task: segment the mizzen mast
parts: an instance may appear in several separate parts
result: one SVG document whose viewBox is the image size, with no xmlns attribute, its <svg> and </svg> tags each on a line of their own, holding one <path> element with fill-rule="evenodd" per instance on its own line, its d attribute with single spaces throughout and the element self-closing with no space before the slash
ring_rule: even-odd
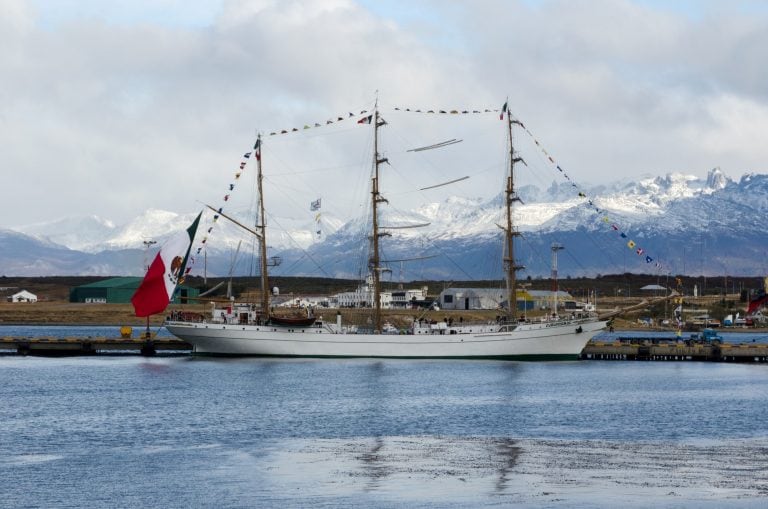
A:
<svg viewBox="0 0 768 509">
<path fill-rule="evenodd" d="M 524 267 L 516 264 L 514 252 L 514 238 L 520 235 L 519 231 L 514 228 L 513 203 L 521 200 L 516 193 L 514 183 L 515 172 L 514 168 L 516 163 L 523 161 L 516 153 L 514 149 L 513 124 L 523 125 L 518 121 L 512 119 L 512 115 L 507 111 L 507 120 L 509 151 L 509 172 L 507 176 L 505 192 L 506 224 L 504 229 L 506 254 L 504 260 L 508 299 L 508 319 L 516 322 L 517 310 L 517 293 L 516 272 Z"/>
</svg>

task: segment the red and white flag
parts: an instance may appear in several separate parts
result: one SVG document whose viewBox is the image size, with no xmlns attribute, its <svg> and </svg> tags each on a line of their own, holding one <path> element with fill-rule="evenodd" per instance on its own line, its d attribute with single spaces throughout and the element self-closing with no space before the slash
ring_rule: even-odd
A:
<svg viewBox="0 0 768 509">
<path fill-rule="evenodd" d="M 142 282 L 131 299 L 137 317 L 144 317 L 163 312 L 169 304 L 179 280 L 184 274 L 184 270 L 199 222 L 202 211 L 189 228 L 172 236 L 161 248 L 148 270 Z"/>
</svg>

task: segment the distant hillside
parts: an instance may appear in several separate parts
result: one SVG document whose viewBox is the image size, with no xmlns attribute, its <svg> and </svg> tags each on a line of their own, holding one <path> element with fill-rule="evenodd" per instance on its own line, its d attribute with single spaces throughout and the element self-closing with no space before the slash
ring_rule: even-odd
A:
<svg viewBox="0 0 768 509">
<path fill-rule="evenodd" d="M 515 209 L 516 224 L 523 236 L 516 245 L 516 258 L 525 268 L 520 277 L 547 277 L 550 272 L 550 246 L 556 242 L 566 247 L 557 260 L 561 277 L 592 277 L 600 274 L 632 272 L 659 275 L 748 276 L 768 274 L 768 239 L 765 227 L 765 212 L 768 208 L 768 175 L 746 174 L 734 181 L 715 168 L 705 180 L 677 173 L 633 182 L 603 184 L 586 189 L 587 197 L 577 195 L 568 183 L 555 184 L 544 190 L 528 185 L 519 190 L 524 204 Z M 490 200 L 449 197 L 440 203 L 429 203 L 408 212 L 382 206 L 382 230 L 390 235 L 382 239 L 382 256 L 390 270 L 383 275 L 390 280 L 482 280 L 498 278 L 502 265 L 500 229 L 502 218 L 500 195 Z M 121 227 L 97 218 L 67 219 L 0 231 L 0 273 L 9 276 L 106 275 L 142 275 L 147 264 L 167 236 L 188 226 L 195 214 L 180 214 L 154 210 Z M 282 262 L 270 272 L 275 275 L 357 279 L 367 265 L 369 244 L 365 218 L 359 217 L 335 224 L 313 242 L 312 231 L 282 219 L 274 224 L 290 225 L 288 230 L 271 229 L 268 233 L 270 256 L 278 256 Z M 192 274 L 213 276 L 257 274 L 258 261 L 244 244 L 234 264 L 234 257 L 239 241 L 228 222 L 218 221 L 216 241 L 205 244 L 207 257 L 198 256 Z M 145 250 L 146 238 L 157 243 Z M 421 228 L 395 228 L 416 224 L 425 225 Z M 201 234 L 194 247 L 201 247 Z"/>
</svg>

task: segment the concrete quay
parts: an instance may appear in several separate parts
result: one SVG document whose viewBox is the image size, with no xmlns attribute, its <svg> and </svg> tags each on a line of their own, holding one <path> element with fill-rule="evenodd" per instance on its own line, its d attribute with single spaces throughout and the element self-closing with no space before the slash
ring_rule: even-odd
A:
<svg viewBox="0 0 768 509">
<path fill-rule="evenodd" d="M 655 361 L 705 361 L 751 363 L 768 363 L 768 344 L 743 343 L 739 344 L 725 343 L 714 343 L 678 342 L 667 339 L 652 339 L 648 338 L 641 341 L 616 341 L 610 342 L 590 341 L 582 351 L 579 359 L 588 360 L 622 360 Z"/>
<path fill-rule="evenodd" d="M 135 353 L 147 356 L 155 355 L 159 351 L 191 352 L 191 345 L 177 338 L 118 338 L 96 337 L 0 337 L 0 353 L 16 353 L 22 355 L 58 356 L 93 355 L 100 353 Z"/>
</svg>

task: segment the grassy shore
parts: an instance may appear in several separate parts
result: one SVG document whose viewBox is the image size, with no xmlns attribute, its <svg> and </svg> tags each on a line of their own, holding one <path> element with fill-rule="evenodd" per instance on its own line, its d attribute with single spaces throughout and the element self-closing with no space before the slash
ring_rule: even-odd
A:
<svg viewBox="0 0 768 509">
<path fill-rule="evenodd" d="M 0 325 L 89 325 L 144 326 L 147 319 L 136 317 L 131 304 L 119 304 L 71 303 L 64 300 L 32 303 L 0 303 Z M 415 317 L 440 321 L 446 318 L 453 318 L 456 322 L 461 318 L 468 321 L 480 321 L 493 320 L 500 312 L 491 310 L 485 311 L 446 311 L 384 310 L 384 318 L 398 328 L 406 328 Z M 637 316 L 644 316 L 643 310 L 628 316 L 616 317 L 613 323 L 615 330 L 659 330 L 659 328 L 650 328 L 638 322 Z M 362 309 L 340 309 L 344 323 L 364 326 L 370 323 L 370 310 Z M 162 314 L 150 317 L 150 326 L 161 326 L 166 314 L 174 310 L 182 310 L 199 312 L 207 315 L 210 309 L 208 305 L 172 305 Z M 617 307 L 624 307 L 636 303 L 624 298 L 621 302 L 607 302 L 598 308 L 601 312 Z M 320 309 L 315 312 L 327 321 L 335 321 L 337 309 Z M 728 329 L 732 331 L 753 331 L 756 329 Z"/>
<path fill-rule="evenodd" d="M 135 316 L 132 304 L 95 304 L 73 303 L 62 301 L 54 301 L 52 302 L 22 303 L 0 303 L 0 325 L 16 324 L 35 325 L 73 324 L 92 325 L 146 325 L 146 319 Z M 163 314 L 151 317 L 150 324 L 155 325 L 160 325 L 164 318 Z"/>
</svg>

